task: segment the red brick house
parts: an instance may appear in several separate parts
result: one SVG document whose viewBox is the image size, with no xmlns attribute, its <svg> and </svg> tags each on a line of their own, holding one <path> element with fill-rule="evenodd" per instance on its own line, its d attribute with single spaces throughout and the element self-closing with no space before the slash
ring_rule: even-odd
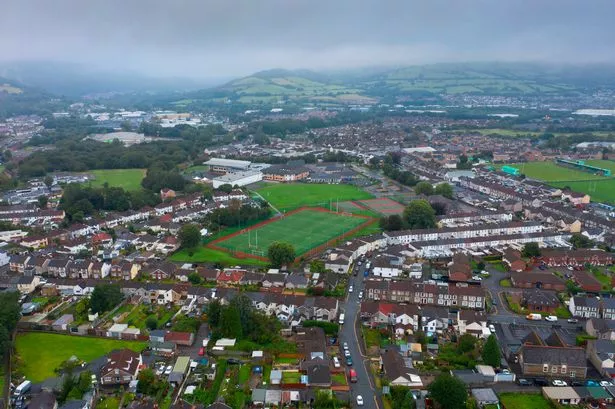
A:
<svg viewBox="0 0 615 409">
<path fill-rule="evenodd" d="M 575 282 L 582 290 L 587 292 L 598 293 L 601 291 L 602 287 L 601 283 L 595 278 L 586 272 L 582 271 L 573 271 L 572 275 Z"/>
<path fill-rule="evenodd" d="M 536 288 L 559 291 L 563 291 L 566 289 L 566 285 L 564 281 L 558 277 L 550 273 L 534 272 L 513 272 L 511 275 L 511 282 L 515 288 Z"/>
<path fill-rule="evenodd" d="M 525 270 L 527 266 L 526 262 L 522 258 L 521 253 L 517 250 L 510 248 L 508 248 L 504 251 L 502 259 L 509 267 L 510 271 L 514 271 L 519 272 Z"/>
<path fill-rule="evenodd" d="M 561 250 L 543 249 L 541 259 L 547 266 L 565 266 L 580 267 L 586 264 L 594 265 L 611 265 L 614 261 L 613 254 L 600 250 L 579 249 L 575 250 Z"/>
</svg>

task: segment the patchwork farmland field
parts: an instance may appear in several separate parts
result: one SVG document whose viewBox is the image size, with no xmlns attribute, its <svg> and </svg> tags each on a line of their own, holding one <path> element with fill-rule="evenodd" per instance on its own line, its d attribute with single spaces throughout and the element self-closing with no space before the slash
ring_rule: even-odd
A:
<svg viewBox="0 0 615 409">
<path fill-rule="evenodd" d="M 376 199 L 371 199 L 358 201 L 359 204 L 364 206 L 368 208 L 373 211 L 385 216 L 397 214 L 400 215 L 403 213 L 404 209 L 403 205 L 395 201 L 388 198 L 378 198 Z"/>
<path fill-rule="evenodd" d="M 336 206 L 337 202 L 366 199 L 372 198 L 372 195 L 355 186 L 342 184 L 321 184 L 291 183 L 289 184 L 272 184 L 257 190 L 258 193 L 275 207 L 281 211 L 286 211 L 298 208 L 304 206 L 320 206 L 328 208 Z"/>
<path fill-rule="evenodd" d="M 370 223 L 373 219 L 369 217 L 330 212 L 320 208 L 301 208 L 282 217 L 269 220 L 225 237 L 220 238 L 209 243 L 207 247 L 228 251 L 237 256 L 261 258 L 265 258 L 267 250 L 270 244 L 276 241 L 283 241 L 291 243 L 295 248 L 297 256 L 303 255 L 313 249 L 341 236 L 350 234 Z"/>
</svg>

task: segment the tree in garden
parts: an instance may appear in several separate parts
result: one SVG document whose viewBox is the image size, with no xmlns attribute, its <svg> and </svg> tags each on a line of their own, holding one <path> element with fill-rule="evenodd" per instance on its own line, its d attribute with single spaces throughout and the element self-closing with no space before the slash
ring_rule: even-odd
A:
<svg viewBox="0 0 615 409">
<path fill-rule="evenodd" d="M 146 319 L 145 324 L 146 326 L 150 331 L 153 330 L 157 329 L 158 323 L 157 319 L 153 316 L 150 316 Z"/>
<path fill-rule="evenodd" d="M 200 284 L 202 282 L 202 278 L 201 277 L 198 273 L 194 272 L 188 275 L 188 280 L 191 284 L 196 285 Z"/>
<path fill-rule="evenodd" d="M 103 284 L 95 287 L 90 298 L 90 306 L 93 313 L 100 313 L 109 311 L 119 304 L 122 301 L 123 297 L 119 286 L 111 284 Z"/>
<path fill-rule="evenodd" d="M 418 195 L 422 194 L 428 196 L 432 195 L 434 192 L 433 185 L 428 182 L 422 181 L 418 183 L 417 183 L 415 187 L 413 188 L 416 194 Z"/>
<path fill-rule="evenodd" d="M 576 249 L 583 248 L 590 248 L 594 246 L 594 242 L 591 240 L 586 236 L 580 233 L 573 233 L 571 237 L 570 242 Z"/>
<path fill-rule="evenodd" d="M 216 328 L 219 326 L 220 322 L 222 307 L 221 303 L 218 299 L 214 299 L 208 304 L 207 311 L 208 322 L 211 328 Z"/>
<path fill-rule="evenodd" d="M 198 226 L 194 224 L 187 224 L 182 226 L 179 232 L 178 237 L 180 241 L 181 248 L 188 249 L 193 249 L 197 247 L 201 244 L 201 235 L 200 230 Z"/>
<path fill-rule="evenodd" d="M 488 365 L 495 367 L 499 367 L 501 358 L 500 353 L 500 349 L 497 342 L 495 335 L 491 334 L 488 338 L 483 348 L 482 354 L 483 362 Z"/>
<path fill-rule="evenodd" d="M 291 264 L 294 260 L 296 256 L 294 247 L 290 243 L 284 242 L 280 242 L 276 241 L 271 244 L 268 249 L 268 257 L 270 262 L 274 268 L 279 268 L 285 265 Z"/>
<path fill-rule="evenodd" d="M 435 194 L 441 195 L 447 198 L 452 199 L 453 197 L 453 189 L 451 185 L 447 183 L 441 183 L 436 186 L 436 187 L 434 191 Z"/>
<path fill-rule="evenodd" d="M 438 403 L 440 408 L 445 409 L 465 409 L 465 406 L 468 396 L 465 384 L 461 381 L 448 373 L 443 373 L 436 378 L 429 386 L 428 389 L 433 399 Z"/>
<path fill-rule="evenodd" d="M 242 336 L 242 325 L 239 310 L 234 306 L 230 306 L 223 309 L 221 314 L 220 321 L 223 325 L 220 328 L 223 336 L 227 338 L 233 338 L 240 339 Z"/>
<path fill-rule="evenodd" d="M 422 199 L 411 201 L 404 211 L 404 215 L 408 228 L 413 229 L 423 229 L 436 227 L 435 211 L 427 201 Z"/>
<path fill-rule="evenodd" d="M 464 334 L 459 337 L 458 344 L 458 350 L 460 353 L 464 353 L 472 351 L 475 347 L 476 343 L 476 339 L 473 335 L 469 334 Z"/>
<path fill-rule="evenodd" d="M 539 246 L 537 242 L 530 242 L 525 244 L 523 249 L 522 254 L 525 257 L 538 257 L 542 254 L 541 253 Z"/>
</svg>

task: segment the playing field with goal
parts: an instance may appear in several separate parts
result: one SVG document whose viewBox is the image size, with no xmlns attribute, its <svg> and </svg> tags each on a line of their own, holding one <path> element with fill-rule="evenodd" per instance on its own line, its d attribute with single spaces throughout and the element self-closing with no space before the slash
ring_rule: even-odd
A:
<svg viewBox="0 0 615 409">
<path fill-rule="evenodd" d="M 369 219 L 340 213 L 334 213 L 312 209 L 302 209 L 298 211 L 222 238 L 211 243 L 210 245 L 234 252 L 240 252 L 250 255 L 265 257 L 270 243 L 277 241 L 284 241 L 292 244 L 295 248 L 297 256 L 301 255 L 312 249 L 346 233 L 369 221 Z"/>
</svg>

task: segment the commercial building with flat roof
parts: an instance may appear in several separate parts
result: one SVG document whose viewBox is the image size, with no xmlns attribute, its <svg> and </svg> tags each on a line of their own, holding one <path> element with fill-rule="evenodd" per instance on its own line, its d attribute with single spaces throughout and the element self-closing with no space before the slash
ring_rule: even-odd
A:
<svg viewBox="0 0 615 409">
<path fill-rule="evenodd" d="M 210 172 L 222 173 L 226 173 L 234 171 L 245 171 L 249 169 L 251 162 L 247 161 L 228 159 L 216 158 L 212 158 L 203 164 L 209 166 Z"/>
<path fill-rule="evenodd" d="M 259 171 L 253 171 L 249 170 L 247 171 L 226 173 L 226 174 L 213 178 L 213 188 L 217 188 L 225 184 L 229 184 L 233 186 L 244 186 L 263 180 L 263 173 Z"/>
</svg>

